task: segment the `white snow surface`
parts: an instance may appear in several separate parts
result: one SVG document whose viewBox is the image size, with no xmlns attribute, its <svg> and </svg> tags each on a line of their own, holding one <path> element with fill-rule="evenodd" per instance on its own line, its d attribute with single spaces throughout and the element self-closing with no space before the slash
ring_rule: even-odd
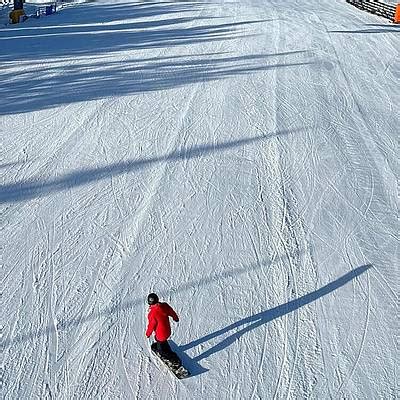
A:
<svg viewBox="0 0 400 400">
<path fill-rule="evenodd" d="M 400 28 L 338 0 L 199 1 L 97 2 L 69 8 L 55 15 L 0 29 L 1 233 L 1 399 L 57 398 L 62 399 L 393 399 L 397 397 L 396 302 L 398 292 L 397 145 L 399 129 Z M 144 333 L 147 313 L 146 295 L 153 290 L 176 309 L 182 321 L 173 327 L 172 340 L 193 376 L 180 382 L 151 358 Z"/>
</svg>

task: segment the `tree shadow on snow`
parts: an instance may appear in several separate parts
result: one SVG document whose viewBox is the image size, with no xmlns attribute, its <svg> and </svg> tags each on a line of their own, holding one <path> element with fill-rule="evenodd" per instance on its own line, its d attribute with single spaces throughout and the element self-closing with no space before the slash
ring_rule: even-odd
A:
<svg viewBox="0 0 400 400">
<path fill-rule="evenodd" d="M 371 263 L 356 268 L 338 279 L 315 291 L 299 298 L 292 300 L 287 303 L 240 320 L 224 328 L 204 336 L 185 345 L 179 346 L 173 342 L 172 343 L 174 349 L 191 372 L 193 377 L 207 371 L 198 362 L 209 356 L 225 349 L 246 333 L 294 311 L 338 289 L 359 276 L 371 268 Z M 92 313 L 85 317 L 59 321 L 57 327 L 51 326 L 40 328 L 3 340 L 0 346 L 2 350 L 12 345 L 16 345 L 20 343 L 30 341 L 56 331 L 59 333 L 73 329 L 86 323 L 106 317 L 117 316 L 126 311 L 130 311 L 138 306 L 143 306 L 147 300 L 143 297 Z M 161 297 L 166 297 L 172 293 L 181 292 L 218 282 L 224 279 L 240 275 L 256 269 L 268 267 L 272 262 L 267 261 L 233 269 L 222 274 L 214 275 L 195 281 L 185 283 L 166 292 L 160 292 Z M 187 350 L 235 330 L 234 332 L 220 342 L 196 357 L 191 357 L 187 354 Z M 248 325 L 238 331 L 236 329 Z"/>
<path fill-rule="evenodd" d="M 30 331 L 15 335 L 2 341 L 0 347 L 4 348 L 14 344 L 17 344 L 35 339 L 57 331 L 59 333 L 69 331 L 82 325 L 105 318 L 109 318 L 115 316 L 119 317 L 123 312 L 132 312 L 137 306 L 144 307 L 147 303 L 147 296 L 120 303 L 115 303 L 110 307 L 106 307 L 100 310 L 94 311 L 85 316 L 73 318 L 60 318 L 56 326 L 50 325 L 44 328 L 38 327 Z M 158 293 L 161 297 L 165 298 L 175 293 L 180 293 L 189 291 L 195 288 L 203 287 L 215 284 L 219 284 L 224 280 L 239 276 L 261 268 L 265 269 L 269 267 L 272 263 L 282 259 L 281 257 L 275 257 L 274 259 L 262 261 L 248 265 L 232 268 L 222 273 L 209 275 L 197 280 L 183 283 L 166 291 L 159 291 Z"/>
<path fill-rule="evenodd" d="M 0 203 L 17 202 L 45 196 L 58 192 L 85 185 L 94 182 L 106 179 L 126 173 L 136 172 L 149 168 L 155 164 L 165 162 L 175 162 L 203 157 L 219 151 L 227 151 L 233 148 L 248 145 L 275 137 L 295 132 L 296 130 L 289 131 L 283 131 L 270 133 L 265 135 L 230 141 L 211 144 L 200 145 L 173 151 L 163 156 L 125 161 L 107 165 L 103 167 L 89 168 L 71 172 L 53 179 L 48 180 L 32 179 L 4 185 L 0 186 Z"/>
<path fill-rule="evenodd" d="M 40 21 L 32 21 L 30 26 L 0 30 L 0 61 L 6 66 L 0 70 L 0 115 L 15 114 L 51 108 L 64 104 L 177 88 L 191 83 L 211 81 L 283 67 L 299 67 L 310 63 L 306 52 L 298 51 L 276 54 L 261 54 L 226 57 L 225 53 L 217 52 L 201 54 L 189 51 L 193 45 L 247 38 L 252 41 L 258 24 L 266 24 L 268 20 L 235 21 L 222 23 L 220 17 L 200 16 L 198 11 L 204 9 L 204 4 L 200 6 L 195 2 L 170 2 L 166 3 L 121 4 L 101 4 L 91 3 L 65 10 L 46 20 L 47 25 L 41 26 Z M 188 46 L 188 54 L 172 54 L 181 46 Z M 21 67 L 17 71 L 7 67 L 18 62 Z M 160 51 L 168 48 L 171 56 L 159 55 Z M 299 60 L 298 53 L 305 53 L 305 57 Z M 146 54 L 156 51 L 155 55 Z M 293 60 L 285 58 L 294 56 Z M 276 61 L 271 57 L 279 57 Z"/>
<path fill-rule="evenodd" d="M 179 17 L 161 20 L 134 22 L 125 22 L 113 25 L 92 25 L 38 28 L 27 32 L 26 30 L 18 32 L 8 31 L 8 35 L 0 32 L 0 42 L 3 46 L 7 45 L 7 52 L 0 55 L 0 61 L 7 62 L 17 61 L 25 62 L 24 66 L 33 67 L 41 62 L 51 66 L 57 62 L 75 61 L 72 57 L 86 57 L 91 61 L 95 61 L 98 56 L 131 50 L 161 49 L 167 47 L 188 44 L 193 44 L 216 40 L 226 40 L 231 33 L 234 39 L 238 35 L 233 31 L 240 26 L 262 21 L 255 21 L 239 23 L 192 26 L 179 26 L 203 19 L 211 20 L 215 18 L 193 17 Z M 47 73 L 51 68 L 38 70 Z M 12 46 L 7 44 L 12 42 Z M 32 64 L 27 63 L 32 60 Z"/>
<path fill-rule="evenodd" d="M 359 267 L 353 270 L 336 280 L 317 290 L 299 298 L 292 300 L 287 303 L 245 318 L 231 324 L 226 327 L 204 336 L 185 345 L 179 347 L 179 354 L 204 343 L 223 335 L 230 334 L 224 339 L 196 357 L 191 359 L 195 367 L 199 361 L 225 349 L 245 334 L 253 330 L 274 320 L 299 309 L 338 289 L 365 272 L 373 266 L 370 263 Z M 190 359 L 188 366 L 190 369 Z"/>
<path fill-rule="evenodd" d="M 298 54 L 304 52 L 294 52 L 274 54 L 260 54 L 240 56 L 226 56 L 222 53 L 192 54 L 163 57 L 154 57 L 139 59 L 128 59 L 120 61 L 108 61 L 103 58 L 95 60 L 89 59 L 68 65 L 48 65 L 48 63 L 27 69 L 15 76 L 14 72 L 3 73 L 0 88 L 2 95 L 0 102 L 0 115 L 15 114 L 47 109 L 66 104 L 101 99 L 109 97 L 130 95 L 174 89 L 191 84 L 221 80 L 237 76 L 272 70 L 279 68 L 297 68 L 306 66 L 313 63 L 307 59 L 298 60 Z M 294 55 L 295 60 L 281 60 Z"/>
</svg>

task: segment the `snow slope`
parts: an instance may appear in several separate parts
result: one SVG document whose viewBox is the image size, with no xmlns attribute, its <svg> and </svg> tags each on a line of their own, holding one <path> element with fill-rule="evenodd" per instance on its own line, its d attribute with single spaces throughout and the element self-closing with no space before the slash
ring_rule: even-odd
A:
<svg viewBox="0 0 400 400">
<path fill-rule="evenodd" d="M 398 232 L 396 178 L 400 91 L 399 28 L 338 0 L 247 0 L 239 1 L 206 1 L 121 2 L 103 1 L 70 8 L 55 15 L 0 29 L 0 87 L 2 268 L 1 273 L 1 397 L 7 399 L 55 398 L 64 399 L 207 399 L 396 398 L 396 301 L 398 290 Z M 177 381 L 150 358 L 145 336 L 146 296 L 151 290 L 175 307 L 182 318 L 172 337 L 194 376 L 184 381 Z"/>
</svg>

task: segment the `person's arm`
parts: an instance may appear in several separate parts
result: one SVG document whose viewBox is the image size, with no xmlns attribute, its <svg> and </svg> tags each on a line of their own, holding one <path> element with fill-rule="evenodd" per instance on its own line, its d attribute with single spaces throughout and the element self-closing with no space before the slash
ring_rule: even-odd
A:
<svg viewBox="0 0 400 400">
<path fill-rule="evenodd" d="M 149 313 L 148 318 L 148 326 L 146 332 L 146 337 L 147 335 L 148 339 L 155 330 L 157 325 L 157 320 L 153 317 L 151 313 Z"/>
<path fill-rule="evenodd" d="M 172 317 L 175 322 L 178 322 L 179 320 L 179 318 L 175 311 L 173 310 L 171 306 L 168 305 L 168 316 Z"/>
</svg>

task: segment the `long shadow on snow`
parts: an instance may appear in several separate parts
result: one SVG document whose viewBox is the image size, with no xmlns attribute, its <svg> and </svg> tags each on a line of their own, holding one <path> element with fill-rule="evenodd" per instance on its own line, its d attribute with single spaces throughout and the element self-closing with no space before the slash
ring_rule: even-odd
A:
<svg viewBox="0 0 400 400">
<path fill-rule="evenodd" d="M 179 347 L 177 349 L 184 359 L 187 365 L 198 373 L 204 372 L 203 368 L 198 365 L 198 361 L 224 349 L 230 345 L 236 340 L 246 333 L 275 319 L 285 315 L 298 309 L 330 293 L 344 285 L 368 270 L 372 265 L 368 264 L 359 267 L 353 270 L 331 283 L 313 292 L 287 303 L 243 319 L 228 326 L 187 344 Z M 87 316 L 75 319 L 59 320 L 57 327 L 51 326 L 36 329 L 29 332 L 5 339 L 0 345 L 1 349 L 47 335 L 52 332 L 60 332 L 75 328 L 83 324 L 124 312 L 145 304 L 145 296 L 137 299 L 92 313 Z M 162 297 L 166 297 L 172 293 L 181 292 L 207 285 L 228 278 L 249 272 L 257 269 L 271 265 L 271 261 L 257 263 L 244 267 L 240 267 L 219 275 L 215 275 L 195 281 L 189 282 L 167 291 L 160 291 L 159 293 Z M 192 359 L 185 353 L 187 350 L 249 323 L 251 324 L 227 337 L 218 344 L 196 357 Z"/>
<path fill-rule="evenodd" d="M 0 30 L 0 61 L 10 62 L 35 60 L 34 66 L 49 59 L 53 60 L 58 57 L 65 59 L 72 56 L 91 56 L 129 50 L 160 48 L 180 44 L 193 44 L 211 40 L 228 40 L 238 35 L 237 29 L 241 29 L 243 33 L 245 27 L 250 24 L 269 22 L 265 20 L 255 20 L 201 25 L 193 23 L 203 20 L 212 21 L 223 17 L 216 17 L 212 15 L 198 15 L 203 6 L 199 8 L 194 2 L 164 3 L 141 7 L 133 4 L 103 5 L 95 3 L 65 10 L 59 15 L 52 16 L 47 25 L 42 26 L 40 20 L 31 22 L 33 26 Z M 146 17 L 154 17 L 154 20 L 141 20 Z M 178 26 L 183 23 L 192 25 Z"/>
<path fill-rule="evenodd" d="M 98 99 L 114 96 L 130 95 L 148 92 L 175 89 L 189 84 L 227 79 L 231 77 L 243 75 L 282 68 L 297 68 L 312 64 L 307 59 L 298 61 L 298 56 L 307 53 L 301 50 L 287 53 L 264 54 L 241 56 L 221 57 L 222 54 L 184 55 L 172 57 L 163 57 L 107 62 L 102 59 L 89 61 L 81 65 L 72 64 L 68 66 L 41 66 L 22 72 L 14 79 L 12 85 L 7 83 L 12 77 L 10 72 L 8 77 L 3 74 L 4 78 L 0 87 L 2 98 L 0 102 L 0 115 L 26 112 L 51 108 L 59 105 Z M 296 60 L 282 62 L 282 58 L 292 57 Z M 280 61 L 274 63 L 274 58 Z"/>
<path fill-rule="evenodd" d="M 34 66 L 50 57 L 53 60 L 58 57 L 63 61 L 71 57 L 93 56 L 131 50 L 156 49 L 185 44 L 194 44 L 214 40 L 226 40 L 238 37 L 238 32 L 234 32 L 232 28 L 261 21 L 253 21 L 240 23 L 203 25 L 186 27 L 177 25 L 184 24 L 205 18 L 196 17 L 192 18 L 179 17 L 162 20 L 148 21 L 135 23 L 129 22 L 113 25 L 69 26 L 42 30 L 38 29 L 32 33 L 20 32 L 8 36 L 0 35 L 0 43 L 5 47 L 7 42 L 13 44 L 8 46 L 6 54 L 0 55 L 0 61 L 6 62 L 35 60 Z"/>
<path fill-rule="evenodd" d="M 331 33 L 351 33 L 349 34 L 358 33 L 391 33 L 393 32 L 400 33 L 400 26 L 392 25 L 394 24 L 366 24 L 364 25 L 369 28 L 365 29 L 353 30 L 338 30 L 328 31 Z"/>
<path fill-rule="evenodd" d="M 339 33 L 358 34 L 367 34 L 386 33 L 394 33 L 392 32 L 400 33 L 400 29 L 373 29 L 369 28 L 371 29 L 359 30 L 337 30 L 329 31 L 329 33 Z"/>
<path fill-rule="evenodd" d="M 129 50 L 173 49 L 177 46 L 232 40 L 242 37 L 251 38 L 256 32 L 250 27 L 255 24 L 269 22 L 264 20 L 255 20 L 226 23 L 201 24 L 196 21 L 205 19 L 215 21 L 214 17 L 191 16 L 183 13 L 196 11 L 196 2 L 180 3 L 153 3 L 149 6 L 106 5 L 90 4 L 63 12 L 62 18 L 58 15 L 52 17 L 53 26 L 35 26 L 0 31 L 0 61 L 7 63 L 23 62 L 23 69 L 16 73 L 6 68 L 0 69 L 0 115 L 21 113 L 51 108 L 59 105 L 110 97 L 176 88 L 187 84 L 227 78 L 240 74 L 247 74 L 279 67 L 294 67 L 308 64 L 308 60 L 303 61 L 270 63 L 266 61 L 267 57 L 296 54 L 301 52 L 284 53 L 273 55 L 252 55 L 237 57 L 220 57 L 216 52 L 211 58 L 209 54 L 200 55 L 194 54 L 161 58 L 153 57 L 138 59 L 128 58 Z M 139 17 L 175 14 L 177 18 L 172 15 L 151 21 L 136 21 Z M 111 53 L 118 53 L 114 62 L 109 61 Z"/>
<path fill-rule="evenodd" d="M 202 9 L 202 4 L 190 1 L 159 2 L 129 3 L 101 4 L 95 1 L 75 5 L 69 8 L 65 8 L 60 12 L 52 15 L 50 19 L 42 20 L 29 19 L 29 25 L 8 26 L 6 29 L 0 29 L 0 37 L 5 37 L 17 35 L 20 36 L 38 33 L 52 32 L 53 28 L 56 33 L 59 29 L 66 28 L 73 28 L 79 26 L 90 29 L 99 24 L 111 24 L 119 21 L 134 20 L 144 18 L 155 18 L 164 17 L 168 18 L 169 14 L 183 14 L 197 12 Z"/>
<path fill-rule="evenodd" d="M 8 63 L 23 62 L 24 69 L 16 73 L 6 68 L 0 69 L 0 115 L 21 113 L 51 108 L 59 105 L 110 97 L 176 88 L 190 83 L 210 81 L 282 67 L 296 67 L 309 64 L 308 60 L 299 60 L 296 55 L 294 61 L 268 62 L 266 58 L 295 55 L 302 52 L 296 51 L 288 53 L 250 55 L 238 57 L 221 57 L 222 53 L 200 55 L 195 53 L 182 56 L 138 58 L 128 58 L 127 51 L 161 49 L 205 43 L 232 40 L 246 36 L 250 41 L 257 31 L 251 27 L 255 24 L 269 22 L 265 20 L 254 20 L 234 22 L 201 24 L 197 21 L 205 19 L 213 21 L 218 18 L 184 14 L 197 11 L 195 2 L 171 3 L 109 5 L 90 4 L 64 11 L 62 15 L 52 17 L 53 26 L 34 26 L 0 31 L 0 61 Z M 162 15 L 161 19 L 143 21 L 138 18 Z M 108 61 L 112 53 L 118 54 L 114 62 Z"/>
<path fill-rule="evenodd" d="M 92 312 L 85 316 L 67 319 L 59 318 L 56 329 L 53 325 L 42 328 L 38 327 L 28 332 L 22 334 L 18 334 L 11 338 L 7 338 L 0 344 L 0 348 L 4 348 L 14 344 L 18 344 L 24 342 L 47 335 L 55 331 L 59 332 L 68 331 L 84 324 L 104 318 L 108 318 L 124 312 L 130 312 L 138 306 L 145 307 L 147 297 L 141 297 L 122 303 L 115 303 L 110 307 L 106 307 L 101 310 Z M 225 279 L 235 277 L 262 268 L 267 268 L 273 263 L 283 258 L 275 257 L 274 259 L 255 263 L 245 266 L 237 267 L 220 274 L 214 274 L 195 281 L 191 281 L 172 288 L 166 291 L 159 291 L 158 294 L 162 297 L 167 297 L 172 294 L 179 292 L 184 292 L 196 288 L 219 283 Z"/>
<path fill-rule="evenodd" d="M 278 136 L 287 134 L 294 131 L 282 131 L 266 135 L 231 141 L 214 144 L 207 144 L 195 146 L 191 148 L 173 151 L 163 156 L 133 160 L 111 164 L 103 167 L 89 168 L 71 172 L 62 176 L 46 181 L 32 179 L 4 185 L 0 187 L 0 203 L 15 202 L 42 197 L 57 192 L 67 190 L 73 187 L 77 187 L 126 173 L 138 171 L 149 167 L 156 163 L 165 162 L 174 162 L 202 157 L 218 151 L 226 151 L 233 148 L 272 138 Z"/>
<path fill-rule="evenodd" d="M 362 274 L 372 267 L 371 263 L 359 267 L 351 271 L 338 279 L 315 291 L 296 299 L 289 301 L 289 302 L 240 320 L 224 328 L 209 334 L 180 347 L 179 350 L 184 351 L 199 345 L 230 332 L 235 331 L 220 342 L 193 359 L 195 363 L 225 349 L 246 333 L 270 322 L 275 319 L 279 318 L 313 302 L 322 297 L 336 290 Z M 245 327 L 237 331 L 234 330 L 243 326 Z"/>
</svg>

